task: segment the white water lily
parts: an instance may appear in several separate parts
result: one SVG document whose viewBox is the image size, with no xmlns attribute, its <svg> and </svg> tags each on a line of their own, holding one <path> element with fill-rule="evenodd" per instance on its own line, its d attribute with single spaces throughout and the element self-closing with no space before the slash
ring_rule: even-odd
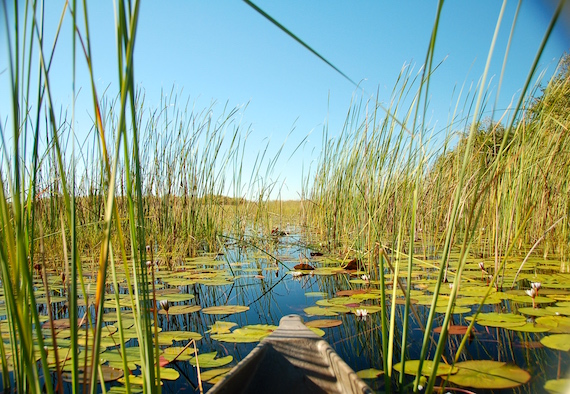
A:
<svg viewBox="0 0 570 394">
<path fill-rule="evenodd" d="M 531 297 L 532 299 L 533 304 L 533 308 L 536 308 L 535 298 L 538 292 L 536 288 L 533 287 L 533 288 L 526 290 L 525 289 L 525 293 Z"/>
<path fill-rule="evenodd" d="M 531 282 L 531 288 L 535 290 L 536 290 L 536 294 L 538 294 L 538 291 L 541 287 L 541 282 Z"/>
<path fill-rule="evenodd" d="M 361 277 L 361 279 L 368 282 L 370 280 L 370 276 L 365 274 L 364 273 Z"/>
<path fill-rule="evenodd" d="M 361 320 L 366 320 L 368 313 L 369 312 L 365 309 L 356 309 L 355 314 L 357 317 L 363 319 Z"/>
<path fill-rule="evenodd" d="M 525 290 L 525 293 L 531 297 L 534 298 L 536 297 L 536 294 L 537 292 L 535 288 L 530 288 L 532 289 Z"/>
<path fill-rule="evenodd" d="M 169 303 L 167 299 L 164 299 L 159 301 L 159 306 L 164 310 L 167 312 L 168 312 L 169 308 Z"/>
</svg>

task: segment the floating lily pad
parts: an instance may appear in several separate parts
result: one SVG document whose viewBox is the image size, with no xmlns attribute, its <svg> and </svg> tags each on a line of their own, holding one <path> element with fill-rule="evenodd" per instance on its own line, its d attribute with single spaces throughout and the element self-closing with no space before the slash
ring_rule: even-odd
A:
<svg viewBox="0 0 570 394">
<path fill-rule="evenodd" d="M 570 307 L 548 306 L 546 309 L 556 315 L 559 315 L 570 316 Z"/>
<path fill-rule="evenodd" d="M 409 360 L 405 362 L 405 368 L 404 373 L 411 375 L 416 375 L 419 365 L 420 360 Z M 438 376 L 448 375 L 449 373 L 453 374 L 457 372 L 457 368 L 448 365 L 440 362 L 437 369 L 436 374 Z M 425 360 L 422 365 L 422 369 L 421 374 L 424 375 L 429 376 L 433 374 L 433 368 L 434 362 L 431 360 Z M 393 366 L 394 370 L 401 372 L 402 366 L 401 361 Z"/>
<path fill-rule="evenodd" d="M 567 352 L 570 351 L 570 334 L 556 334 L 543 337 L 540 342 L 545 346 L 550 348 Z"/>
<path fill-rule="evenodd" d="M 169 380 L 173 381 L 178 379 L 180 377 L 180 373 L 175 369 L 171 368 L 160 367 L 160 379 L 163 380 Z"/>
<path fill-rule="evenodd" d="M 326 328 L 330 328 L 342 325 L 342 321 L 337 319 L 321 319 L 317 320 L 312 320 L 305 323 L 306 326 L 309 327 Z"/>
<path fill-rule="evenodd" d="M 239 313 L 244 312 L 250 309 L 248 306 L 232 305 L 225 305 L 223 306 L 216 306 L 205 308 L 201 311 L 204 313 L 209 314 L 223 314 L 225 315 Z"/>
<path fill-rule="evenodd" d="M 326 297 L 328 294 L 325 292 L 306 292 L 305 295 L 307 297 Z"/>
<path fill-rule="evenodd" d="M 569 392 L 570 388 L 570 379 L 559 379 L 555 380 L 550 380 L 545 383 L 544 388 L 548 393 L 553 394 L 566 394 Z"/>
<path fill-rule="evenodd" d="M 104 382 L 108 382 L 115 381 L 119 379 L 125 375 L 122 369 L 113 368 L 102 364 L 101 369 Z M 72 382 L 72 374 L 69 372 L 62 372 L 62 379 L 66 382 Z M 84 377 L 84 372 L 79 370 L 78 376 L 78 380 L 82 381 Z M 87 376 L 90 376 L 91 373 L 88 369 Z M 98 375 L 99 380 L 101 375 Z"/>
<path fill-rule="evenodd" d="M 215 350 L 214 352 L 208 353 L 198 354 L 198 361 L 201 368 L 214 368 L 223 366 L 228 364 L 233 361 L 233 356 L 230 355 L 216 359 L 217 353 Z M 196 367 L 196 358 L 194 357 L 189 360 L 192 365 Z"/>
<path fill-rule="evenodd" d="M 187 314 L 199 311 L 202 309 L 200 305 L 176 305 L 174 306 L 170 306 L 168 312 L 168 313 L 163 309 L 161 309 L 158 313 L 162 315 L 180 315 Z"/>
<path fill-rule="evenodd" d="M 468 326 L 456 325 L 450 325 L 448 328 L 448 332 L 447 330 L 448 335 L 463 335 L 467 332 Z M 435 333 L 441 333 L 442 329 L 442 327 L 440 326 L 433 329 L 434 334 Z"/>
<path fill-rule="evenodd" d="M 158 339 L 159 345 L 172 345 L 172 341 L 188 341 L 192 339 L 198 340 L 202 339 L 202 335 L 198 333 L 189 331 L 165 331 L 160 333 L 159 334 Z"/>
<path fill-rule="evenodd" d="M 532 332 L 536 333 L 543 332 L 547 332 L 551 330 L 551 328 L 549 327 L 534 323 L 527 323 L 525 324 L 520 326 L 516 326 L 507 328 L 508 330 L 522 332 Z"/>
<path fill-rule="evenodd" d="M 523 295 L 525 296 L 516 296 L 511 298 L 512 301 L 522 303 L 528 303 L 532 304 L 533 302 L 532 298 L 527 295 Z M 545 303 L 551 303 L 555 302 L 555 300 L 551 298 L 543 296 L 536 296 L 534 299 L 534 303 L 538 304 Z M 570 307 L 569 310 L 570 312 Z"/>
<path fill-rule="evenodd" d="M 361 378 L 362 379 L 375 379 L 381 375 L 384 374 L 384 371 L 372 368 L 367 369 L 361 370 L 357 372 L 357 376 Z"/>
<path fill-rule="evenodd" d="M 542 325 L 551 327 L 550 333 L 555 334 L 553 333 L 560 334 L 570 334 L 570 317 L 562 316 L 546 316 L 544 317 L 540 317 L 536 319 L 536 322 Z"/>
<path fill-rule="evenodd" d="M 196 297 L 192 294 L 186 293 L 176 293 L 174 294 L 169 294 L 163 298 L 168 300 L 168 301 L 172 303 L 175 302 L 181 302 L 188 301 Z"/>
<path fill-rule="evenodd" d="M 524 307 L 522 308 L 518 308 L 518 312 L 525 314 L 525 315 L 537 317 L 542 316 L 550 316 L 555 315 L 555 313 L 546 309 L 542 308 Z"/>
<path fill-rule="evenodd" d="M 330 310 L 329 308 L 322 307 L 316 306 L 312 306 L 314 307 L 309 307 L 304 309 L 304 311 L 307 315 L 324 316 L 338 316 L 338 313 Z"/>
<path fill-rule="evenodd" d="M 187 361 L 194 357 L 194 348 L 192 347 L 172 346 L 174 347 L 168 347 L 163 350 L 163 354 L 164 358 L 170 362 L 177 361 Z"/>
<path fill-rule="evenodd" d="M 449 377 L 449 381 L 460 386 L 483 389 L 499 389 L 512 388 L 524 384 L 530 380 L 530 374 L 517 366 L 501 362 L 489 360 L 473 360 L 454 364 L 458 369 L 457 373 Z"/>
<path fill-rule="evenodd" d="M 471 312 L 471 308 L 458 306 L 455 306 L 452 310 L 452 314 L 463 314 Z M 447 306 L 443 307 L 436 307 L 434 312 L 444 314 L 447 312 Z"/>
<path fill-rule="evenodd" d="M 232 367 L 223 367 L 225 368 L 221 368 L 211 369 L 200 373 L 201 380 L 207 382 L 211 384 L 215 384 L 225 376 L 231 371 Z"/>
<path fill-rule="evenodd" d="M 262 325 L 258 324 L 256 325 L 251 325 L 242 327 L 237 329 L 230 333 L 218 334 L 211 335 L 211 338 L 222 342 L 239 343 L 249 343 L 258 342 L 269 335 L 278 328 L 274 325 Z"/>
<path fill-rule="evenodd" d="M 480 313 L 477 317 L 476 322 L 482 326 L 499 327 L 506 328 L 520 326 L 526 324 L 526 319 L 524 316 L 507 313 L 499 313 L 491 312 L 489 313 Z M 465 318 L 469 321 L 473 319 L 471 316 Z"/>
<path fill-rule="evenodd" d="M 217 334 L 224 334 L 229 333 L 231 328 L 237 326 L 237 323 L 231 322 L 217 321 L 213 324 L 215 325 L 209 325 L 210 329 L 206 331 L 206 333 Z"/>
</svg>

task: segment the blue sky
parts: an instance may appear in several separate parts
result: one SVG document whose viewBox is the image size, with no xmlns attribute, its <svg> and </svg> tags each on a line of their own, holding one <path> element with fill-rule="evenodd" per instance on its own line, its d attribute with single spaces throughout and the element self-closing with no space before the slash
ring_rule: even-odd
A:
<svg viewBox="0 0 570 394">
<path fill-rule="evenodd" d="M 388 101 L 401 68 L 407 63 L 417 70 L 423 65 L 438 3 L 432 0 L 398 1 L 280 1 L 256 0 L 256 4 L 297 35 L 364 88 L 365 93 L 359 92 L 339 74 L 273 25 L 242 1 L 172 1 L 142 1 L 135 51 L 135 83 L 145 91 L 146 106 L 156 108 L 160 103 L 161 91 L 175 90 L 183 101 L 189 100 L 199 111 L 216 101 L 215 114 L 221 113 L 226 102 L 230 107 L 239 106 L 242 127 L 252 129 L 248 141 L 248 158 L 252 157 L 270 141 L 269 154 L 275 153 L 289 135 L 284 151 L 271 179 L 283 184 L 282 198 L 297 198 L 300 190 L 301 171 L 314 166 L 320 150 L 322 128 L 326 121 L 331 137 L 339 133 L 355 92 L 359 96 L 379 92 L 380 101 Z M 458 1 L 445 2 L 436 47 L 435 62 L 444 60 L 432 79 L 430 90 L 429 125 L 437 130 L 445 127 L 461 85 L 476 84 L 481 76 L 501 6 L 498 0 Z M 523 1 L 499 99 L 499 108 L 504 108 L 520 91 L 553 11 L 553 2 Z M 111 98 L 117 93 L 117 78 L 113 2 L 89 2 L 89 14 L 94 56 L 94 69 L 99 92 L 106 90 Z M 59 43 L 52 76 L 56 101 L 64 108 L 71 108 L 70 52 L 69 25 L 64 25 L 64 35 Z M 570 46 L 570 30 L 566 19 L 559 21 L 538 67 L 549 76 L 553 72 L 557 61 Z M 494 101 L 505 48 L 517 2 L 508 1 L 490 75 L 489 90 Z M 84 62 L 80 60 L 78 67 L 77 133 L 80 141 L 82 130 L 89 130 L 89 89 Z M 51 41 L 63 2 L 50 1 L 46 3 L 47 43 Z M 0 76 L 2 91 L 0 115 L 4 121 L 7 117 L 5 86 L 8 77 L 5 71 Z M 0 32 L 1 52 L 6 53 L 5 31 Z M 290 153 L 308 136 L 305 145 L 289 159 Z M 0 60 L 1 70 L 6 68 L 6 60 Z"/>
</svg>

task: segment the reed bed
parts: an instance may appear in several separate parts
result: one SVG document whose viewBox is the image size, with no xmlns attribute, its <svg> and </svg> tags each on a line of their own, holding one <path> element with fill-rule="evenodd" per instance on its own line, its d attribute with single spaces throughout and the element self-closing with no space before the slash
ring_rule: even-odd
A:
<svg viewBox="0 0 570 394">
<path fill-rule="evenodd" d="M 197 112 L 179 93 L 164 94 L 158 109 L 145 108 L 144 94 L 134 88 L 133 57 L 140 2 L 126 1 L 116 3 L 117 68 L 120 90 L 115 98 L 98 96 L 90 49 L 89 19 L 85 2 L 71 1 L 63 6 L 60 18 L 72 21 L 72 74 L 69 81 L 74 97 L 76 67 L 86 67 L 90 77 L 94 124 L 90 140 L 80 145 L 76 140 L 74 102 L 69 115 L 58 111 L 52 97 L 51 59 L 59 48 L 57 38 L 52 44 L 44 42 L 43 2 L 2 3 L 10 51 L 9 70 L 11 110 L 6 125 L 1 125 L 3 167 L 0 179 L 0 277 L 6 301 L 7 320 L 2 324 L 11 344 L 0 343 L 3 388 L 24 392 L 63 392 L 62 370 L 50 368 L 52 355 L 59 366 L 56 336 L 43 331 L 34 292 L 41 283 L 48 295 L 60 291 L 68 306 L 72 344 L 70 360 L 71 392 L 105 390 L 99 357 L 105 297 L 112 295 L 119 309 L 119 282 L 124 279 L 135 318 L 144 392 L 160 392 L 156 309 L 153 270 L 146 267 L 156 262 L 171 267 L 186 258 L 206 252 L 221 252 L 229 242 L 248 244 L 272 253 L 266 241 L 273 231 L 286 232 L 290 223 L 301 224 L 308 243 L 344 258 L 357 256 L 370 275 L 395 284 L 382 287 L 381 333 L 373 334 L 382 344 L 377 356 L 383 359 L 386 389 L 390 390 L 394 360 L 404 363 L 411 324 L 421 324 L 425 333 L 420 360 L 425 360 L 432 341 L 433 312 L 419 318 L 410 302 L 411 276 L 414 262 L 427 259 L 426 250 L 440 259 L 436 266 L 438 278 L 432 306 L 436 304 L 441 283 L 453 282 L 450 299 L 439 342 L 432 349 L 436 363 L 443 359 L 447 324 L 467 258 L 472 255 L 494 259 L 494 276 L 489 286 L 509 286 L 500 274 L 508 255 L 526 254 L 531 246 L 541 241 L 543 253 L 569 260 L 570 206 L 569 194 L 570 140 L 568 129 L 570 80 L 568 56 L 561 61 L 559 70 L 544 88 L 526 86 L 512 112 L 483 117 L 485 74 L 477 91 L 466 93 L 453 117 L 448 128 L 436 134 L 424 124 L 440 6 L 424 67 L 418 74 L 405 67 L 397 79 L 387 108 L 374 99 L 352 103 L 343 129 L 332 138 L 324 127 L 322 153 L 312 178 L 306 180 L 301 202 L 269 201 L 279 190 L 279 184 L 271 178 L 280 154 L 267 158 L 267 147 L 261 149 L 252 169 L 243 168 L 248 132 L 237 120 L 237 109 L 224 108 L 217 116 L 215 106 Z M 386 294 L 407 293 L 404 314 L 385 303 Z M 119 316 L 120 351 L 126 356 L 124 330 Z M 47 282 L 46 274 L 61 276 L 61 289 Z M 450 252 L 458 252 L 459 262 L 450 268 Z M 126 392 L 131 392 L 128 366 L 125 358 Z M 52 35 L 65 34 L 60 23 Z M 434 388 L 435 375 L 428 381 L 428 391 Z M 529 73 L 529 82 L 535 73 L 536 61 Z M 79 338 L 85 338 L 86 347 L 79 346 Z M 53 327 L 52 312 L 46 328 Z M 403 373 L 396 384 L 404 386 Z M 417 391 L 419 373 L 413 387 Z"/>
</svg>

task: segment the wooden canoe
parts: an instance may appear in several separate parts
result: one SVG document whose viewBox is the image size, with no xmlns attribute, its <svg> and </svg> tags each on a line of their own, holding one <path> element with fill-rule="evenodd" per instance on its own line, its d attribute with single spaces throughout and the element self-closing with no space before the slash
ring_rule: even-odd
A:
<svg viewBox="0 0 570 394">
<path fill-rule="evenodd" d="M 214 394 L 227 393 L 374 393 L 338 355 L 327 342 L 315 334 L 303 324 L 301 318 L 297 315 L 289 315 L 282 318 L 278 329 L 265 339 L 248 355 L 232 369 L 226 377 L 215 385 L 209 392 Z"/>
</svg>

